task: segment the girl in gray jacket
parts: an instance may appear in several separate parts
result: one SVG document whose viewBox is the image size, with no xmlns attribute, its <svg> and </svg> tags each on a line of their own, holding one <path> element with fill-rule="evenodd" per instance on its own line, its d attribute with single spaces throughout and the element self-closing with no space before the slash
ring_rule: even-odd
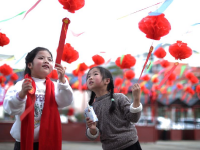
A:
<svg viewBox="0 0 200 150">
<path fill-rule="evenodd" d="M 102 145 L 103 150 L 141 150 L 140 144 L 138 140 L 137 131 L 134 124 L 139 120 L 141 114 L 142 108 L 140 101 L 140 84 L 134 84 L 132 88 L 132 94 L 135 102 L 131 103 L 127 96 L 121 93 L 113 93 L 114 89 L 113 78 L 110 72 L 106 69 L 99 66 L 97 66 L 90 69 L 87 75 L 87 86 L 90 91 L 91 89 L 91 95 L 89 105 L 93 106 L 94 111 L 97 116 L 98 120 L 97 122 L 94 122 L 87 117 L 86 120 L 87 129 L 86 134 L 89 139 L 94 140 L 100 135 L 100 138 Z"/>
</svg>

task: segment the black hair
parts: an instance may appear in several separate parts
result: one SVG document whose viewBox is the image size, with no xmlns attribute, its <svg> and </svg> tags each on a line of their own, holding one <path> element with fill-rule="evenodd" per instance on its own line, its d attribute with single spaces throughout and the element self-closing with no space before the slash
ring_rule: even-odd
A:
<svg viewBox="0 0 200 150">
<path fill-rule="evenodd" d="M 35 57 L 39 51 L 45 51 L 49 52 L 50 56 L 51 54 L 52 60 L 53 58 L 52 54 L 47 48 L 41 47 L 36 47 L 36 48 L 29 52 L 25 58 L 25 63 L 26 65 L 24 73 L 24 76 L 27 74 L 31 75 L 31 71 L 29 67 L 28 69 L 28 64 L 31 63 L 33 63 L 33 61 Z"/>
<path fill-rule="evenodd" d="M 116 104 L 113 97 L 114 89 L 114 85 L 113 78 L 111 72 L 107 69 L 100 66 L 96 66 L 90 69 L 88 73 L 90 72 L 90 70 L 94 69 L 95 68 L 99 69 L 100 73 L 102 77 L 102 81 L 103 80 L 107 78 L 110 78 L 110 82 L 107 87 L 107 91 L 111 92 L 110 93 L 111 105 L 109 109 L 110 114 L 111 113 L 114 112 L 115 108 L 116 108 Z M 89 104 L 89 105 L 93 105 L 92 104 L 94 101 L 94 99 L 96 95 L 93 91 L 90 92 L 92 92 L 90 97 Z M 86 77 L 86 81 L 88 78 L 88 74 Z"/>
</svg>

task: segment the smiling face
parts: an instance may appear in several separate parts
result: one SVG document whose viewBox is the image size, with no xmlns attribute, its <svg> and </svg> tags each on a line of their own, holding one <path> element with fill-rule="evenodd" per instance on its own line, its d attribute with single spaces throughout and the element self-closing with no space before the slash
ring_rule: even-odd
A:
<svg viewBox="0 0 200 150">
<path fill-rule="evenodd" d="M 53 61 L 51 55 L 48 51 L 44 50 L 40 51 L 36 54 L 36 55 L 33 61 L 33 62 L 28 64 L 28 68 L 30 68 L 31 72 L 31 76 L 37 78 L 43 79 L 47 77 L 46 76 L 53 70 Z"/>
<path fill-rule="evenodd" d="M 107 85 L 109 84 L 110 80 L 109 78 L 103 79 L 102 80 L 102 76 L 99 69 L 98 68 L 94 68 L 90 70 L 87 76 L 87 83 L 86 81 L 88 89 L 95 92 L 95 93 L 99 91 L 107 91 Z"/>
</svg>

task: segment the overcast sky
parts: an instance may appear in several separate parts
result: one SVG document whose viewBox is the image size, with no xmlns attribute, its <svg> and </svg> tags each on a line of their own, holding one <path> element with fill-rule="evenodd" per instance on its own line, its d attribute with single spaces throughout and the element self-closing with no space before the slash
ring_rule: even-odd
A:
<svg viewBox="0 0 200 150">
<path fill-rule="evenodd" d="M 93 62 L 91 57 L 96 54 L 100 54 L 104 57 L 106 61 L 111 58 L 114 61 L 123 54 L 130 54 L 134 56 L 149 51 L 149 47 L 153 43 L 154 48 L 158 43 L 174 43 L 178 40 L 181 40 L 186 43 L 193 49 L 200 52 L 199 40 L 200 38 L 200 24 L 192 27 L 191 24 L 200 23 L 200 17 L 199 0 L 174 0 L 164 13 L 170 23 L 172 28 L 169 34 L 163 37 L 159 41 L 155 41 L 146 38 L 144 33 L 139 30 L 138 24 L 141 19 L 147 16 L 150 11 L 155 11 L 161 4 L 130 15 L 119 20 L 119 18 L 160 2 L 164 2 L 164 0 L 86 0 L 84 7 L 73 14 L 63 9 L 61 4 L 56 0 L 43 0 L 23 19 L 24 15 L 19 16 L 5 22 L 0 22 L 0 32 L 4 33 L 10 38 L 10 44 L 0 48 L 0 54 L 15 54 L 16 59 L 20 59 L 23 55 L 36 47 L 40 46 L 48 48 L 54 55 L 54 61 L 56 57 L 56 50 L 58 46 L 63 18 L 67 17 L 72 21 L 70 22 L 65 43 L 70 43 L 79 53 L 79 59 L 75 62 L 68 64 L 62 62 L 67 68 L 67 73 L 77 68 L 78 64 L 84 62 L 90 66 Z M 0 0 L 0 21 L 6 19 L 13 17 L 23 11 L 28 11 L 38 0 Z M 199 54 L 193 54 L 190 58 L 178 62 L 189 62 L 193 65 L 197 65 L 196 61 L 200 56 Z M 168 53 L 165 59 L 172 61 L 176 60 Z M 14 67 L 23 68 L 24 59 Z M 72 32 L 77 33 L 85 32 L 77 37 L 73 36 Z M 185 32 L 190 31 L 189 34 Z"/>
</svg>

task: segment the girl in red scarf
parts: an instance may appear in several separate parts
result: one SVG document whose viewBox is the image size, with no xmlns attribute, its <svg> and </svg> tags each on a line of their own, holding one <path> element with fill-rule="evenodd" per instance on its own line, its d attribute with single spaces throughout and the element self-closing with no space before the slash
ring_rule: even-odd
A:
<svg viewBox="0 0 200 150">
<path fill-rule="evenodd" d="M 62 108 L 70 105 L 73 100 L 73 93 L 68 81 L 65 77 L 65 70 L 63 66 L 57 63 L 55 69 L 56 67 L 58 74 L 58 78 L 59 78 L 57 82 L 53 82 L 47 77 L 49 73 L 53 70 L 53 60 L 51 52 L 47 48 L 38 47 L 28 53 L 25 59 L 26 66 L 24 74 L 24 79 L 21 81 L 19 81 L 12 87 L 7 91 L 4 101 L 4 108 L 7 113 L 11 115 L 15 115 L 16 120 L 12 127 L 10 132 L 12 136 L 16 141 L 14 150 L 61 150 L 62 148 L 61 123 L 58 108 Z"/>
</svg>

